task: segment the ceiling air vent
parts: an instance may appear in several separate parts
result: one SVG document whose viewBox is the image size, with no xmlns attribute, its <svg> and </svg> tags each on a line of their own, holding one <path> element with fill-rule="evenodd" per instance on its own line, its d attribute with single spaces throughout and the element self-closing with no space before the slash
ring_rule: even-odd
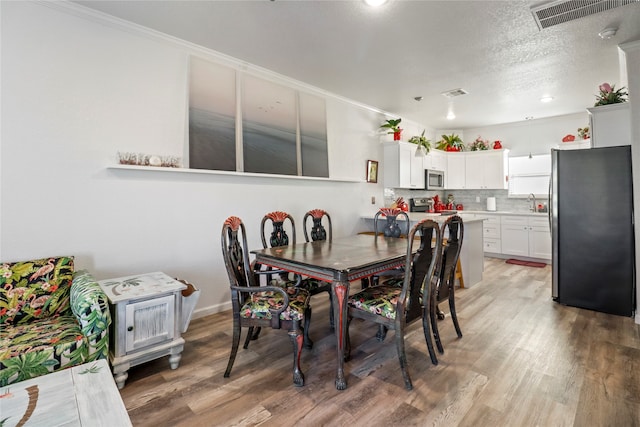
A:
<svg viewBox="0 0 640 427">
<path fill-rule="evenodd" d="M 442 95 L 448 98 L 453 98 L 459 96 L 469 94 L 466 90 L 459 88 L 451 90 L 443 92 L 442 91 Z"/>
<path fill-rule="evenodd" d="M 601 12 L 640 1 L 640 0 L 558 0 L 547 2 L 531 7 L 531 11 L 540 30 L 556 25 Z"/>
</svg>

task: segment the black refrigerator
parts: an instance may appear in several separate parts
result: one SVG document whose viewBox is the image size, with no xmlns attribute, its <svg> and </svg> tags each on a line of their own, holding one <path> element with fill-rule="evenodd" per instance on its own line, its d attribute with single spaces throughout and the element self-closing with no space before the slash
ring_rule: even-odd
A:
<svg viewBox="0 0 640 427">
<path fill-rule="evenodd" d="M 551 150 L 552 168 L 550 186 L 550 223 L 552 235 L 552 295 L 554 300 L 563 304 L 623 316 L 632 316 L 635 310 L 635 254 L 631 146 L 619 146 L 577 150 Z"/>
</svg>

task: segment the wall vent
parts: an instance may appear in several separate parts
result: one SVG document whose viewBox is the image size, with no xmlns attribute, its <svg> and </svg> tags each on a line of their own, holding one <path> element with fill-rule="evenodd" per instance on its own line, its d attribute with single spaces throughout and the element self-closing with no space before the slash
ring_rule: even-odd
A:
<svg viewBox="0 0 640 427">
<path fill-rule="evenodd" d="M 443 92 L 442 91 L 442 95 L 448 98 L 453 98 L 459 96 L 469 94 L 466 90 L 459 88 L 451 90 Z"/>
<path fill-rule="evenodd" d="M 640 0 L 557 0 L 530 7 L 539 30 L 566 22 L 608 10 L 640 1 Z"/>
</svg>

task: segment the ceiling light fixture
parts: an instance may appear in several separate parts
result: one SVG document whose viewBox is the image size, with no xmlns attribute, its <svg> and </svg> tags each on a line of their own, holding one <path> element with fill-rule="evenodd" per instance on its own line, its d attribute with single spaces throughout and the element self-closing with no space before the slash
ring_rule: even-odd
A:
<svg viewBox="0 0 640 427">
<path fill-rule="evenodd" d="M 540 98 L 540 100 L 541 102 L 546 103 L 551 102 L 554 98 L 550 96 L 544 96 Z"/>
<path fill-rule="evenodd" d="M 386 3 L 388 1 L 386 0 L 364 0 L 365 3 L 369 6 L 374 7 L 378 7 Z"/>
<path fill-rule="evenodd" d="M 601 39 L 606 40 L 610 39 L 616 35 L 617 29 L 617 28 L 612 27 L 608 27 L 599 32 L 598 35 Z"/>
<path fill-rule="evenodd" d="M 452 120 L 456 118 L 456 117 L 453 111 L 451 110 L 449 110 L 446 117 L 448 120 Z"/>
</svg>

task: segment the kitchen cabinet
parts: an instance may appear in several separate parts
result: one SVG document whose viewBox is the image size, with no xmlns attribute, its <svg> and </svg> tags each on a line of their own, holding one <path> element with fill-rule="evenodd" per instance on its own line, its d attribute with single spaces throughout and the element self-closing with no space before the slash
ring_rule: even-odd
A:
<svg viewBox="0 0 640 427">
<path fill-rule="evenodd" d="M 454 152 L 446 153 L 447 159 L 447 177 L 446 188 L 451 190 L 458 189 L 508 189 L 508 184 L 507 180 L 508 172 L 508 150 L 487 150 L 489 151 L 469 152 Z"/>
<path fill-rule="evenodd" d="M 416 151 L 418 147 L 416 144 L 400 142 L 384 143 L 383 180 L 385 187 L 393 188 L 424 189 L 425 185 L 424 166 L 423 162 L 424 156 L 416 156 Z"/>
<path fill-rule="evenodd" d="M 502 252 L 501 243 L 501 217 L 497 215 L 492 215 L 487 217 L 483 224 L 483 245 L 485 253 L 490 253 L 499 254 Z"/>
<path fill-rule="evenodd" d="M 447 153 L 440 150 L 435 149 L 431 149 L 428 155 L 425 157 L 424 164 L 425 169 L 431 169 L 446 172 L 447 168 Z"/>
<path fill-rule="evenodd" d="M 490 151 L 472 152 L 466 153 L 465 166 L 465 189 L 508 189 L 508 183 L 507 179 L 508 173 L 508 150 L 488 150 Z"/>
<path fill-rule="evenodd" d="M 466 153 L 462 152 L 451 152 L 446 154 L 447 166 L 445 188 L 448 189 L 466 189 Z"/>
<path fill-rule="evenodd" d="M 501 216 L 501 248 L 502 254 L 526 257 L 546 259 L 551 259 L 551 238 L 548 220 L 546 217 L 517 216 Z"/>
<path fill-rule="evenodd" d="M 627 145 L 631 145 L 631 123 L 630 102 L 620 103 L 588 108 L 591 133 L 591 143 L 594 148 L 601 147 Z"/>
</svg>

